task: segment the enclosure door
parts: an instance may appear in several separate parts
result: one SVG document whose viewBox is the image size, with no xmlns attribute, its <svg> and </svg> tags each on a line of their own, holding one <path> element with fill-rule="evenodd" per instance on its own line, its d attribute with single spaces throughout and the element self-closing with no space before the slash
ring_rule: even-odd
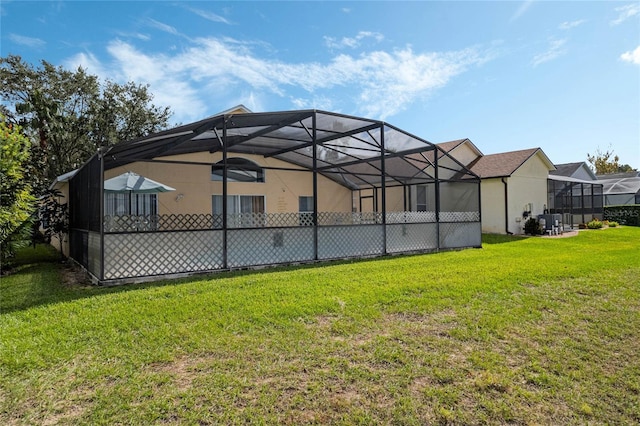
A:
<svg viewBox="0 0 640 426">
<path fill-rule="evenodd" d="M 299 226 L 309 226 L 313 225 L 314 200 L 313 196 L 299 196 Z"/>
</svg>

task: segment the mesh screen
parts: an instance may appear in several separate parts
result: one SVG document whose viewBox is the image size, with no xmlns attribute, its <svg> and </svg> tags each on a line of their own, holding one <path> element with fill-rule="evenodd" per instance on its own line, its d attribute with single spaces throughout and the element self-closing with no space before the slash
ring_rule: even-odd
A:
<svg viewBox="0 0 640 426">
<path fill-rule="evenodd" d="M 104 242 L 105 260 L 105 270 L 104 279 L 114 279 L 211 270 L 223 269 L 223 231 L 195 231 L 187 232 L 133 233 L 129 234 L 106 234 Z"/>
<path fill-rule="evenodd" d="M 74 259 L 78 263 L 88 269 L 88 232 L 74 229 L 71 229 L 69 234 L 70 244 L 70 257 Z"/>
<path fill-rule="evenodd" d="M 232 268 L 260 265 L 310 261 L 314 260 L 313 228 L 305 228 L 266 229 L 232 230 L 228 231 L 228 266 Z"/>
<path fill-rule="evenodd" d="M 101 178 L 100 159 L 96 155 L 69 180 L 69 220 L 71 229 L 80 229 L 100 232 L 100 222 L 102 214 L 100 210 L 100 196 Z"/>
<path fill-rule="evenodd" d="M 101 252 L 100 241 L 100 234 L 96 232 L 88 232 L 87 251 L 87 257 L 88 263 L 86 266 L 88 271 L 96 277 L 101 278 L 101 257 L 100 250 Z"/>
<path fill-rule="evenodd" d="M 387 253 L 398 253 L 414 251 L 421 251 L 434 250 L 438 248 L 437 228 L 437 224 L 433 223 L 428 223 L 418 224 L 409 223 L 405 224 L 401 224 L 387 225 Z"/>
<path fill-rule="evenodd" d="M 481 247 L 481 225 L 478 221 L 473 223 L 440 223 L 440 247 L 443 249 L 470 247 Z"/>
<path fill-rule="evenodd" d="M 383 254 L 384 250 L 383 231 L 383 227 L 379 225 L 364 225 L 360 226 L 323 226 L 318 228 L 318 259 L 329 259 L 379 255 Z"/>
</svg>

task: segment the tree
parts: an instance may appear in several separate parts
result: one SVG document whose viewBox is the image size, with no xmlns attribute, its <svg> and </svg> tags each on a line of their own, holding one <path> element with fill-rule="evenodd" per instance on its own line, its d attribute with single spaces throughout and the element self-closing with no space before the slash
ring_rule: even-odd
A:
<svg viewBox="0 0 640 426">
<path fill-rule="evenodd" d="M 587 154 L 587 159 L 595 173 L 599 175 L 635 171 L 629 164 L 620 165 L 619 158 L 617 155 L 613 156 L 613 150 L 608 150 L 603 153 L 599 147 L 594 155 Z"/>
<path fill-rule="evenodd" d="M 41 207 L 40 211 L 41 215 L 41 224 L 44 230 L 45 237 L 50 243 L 53 236 L 59 241 L 61 257 L 64 259 L 65 255 L 63 245 L 64 238 L 68 234 L 69 230 L 68 203 L 63 203 L 59 200 L 64 197 L 61 191 L 54 189 L 49 189 L 43 194 Z"/>
<path fill-rule="evenodd" d="M 3 266 L 14 254 L 17 247 L 22 244 L 28 244 L 28 235 L 31 230 L 31 219 L 35 206 L 35 199 L 31 193 L 31 188 L 24 175 L 25 167 L 29 160 L 29 153 L 30 142 L 22 133 L 20 128 L 7 122 L 5 116 L 0 116 L 0 140 L 1 144 L 0 161 L 0 260 Z"/>
<path fill-rule="evenodd" d="M 108 80 L 101 84 L 97 77 L 89 74 L 82 68 L 72 71 L 57 67 L 43 60 L 40 67 L 36 68 L 22 60 L 20 56 L 11 55 L 0 59 L 0 95 L 9 103 L 4 108 L 12 122 L 22 126 L 33 145 L 33 172 L 30 176 L 34 187 L 41 193 L 55 177 L 79 167 L 101 147 L 107 147 L 119 142 L 136 138 L 167 128 L 171 112 L 168 107 L 157 107 L 152 103 L 153 97 L 147 87 L 130 82 L 122 85 Z"/>
</svg>

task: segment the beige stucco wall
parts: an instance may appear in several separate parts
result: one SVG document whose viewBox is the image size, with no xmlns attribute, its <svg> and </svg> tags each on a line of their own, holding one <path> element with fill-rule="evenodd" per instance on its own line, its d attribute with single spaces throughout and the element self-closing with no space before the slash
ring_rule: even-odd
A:
<svg viewBox="0 0 640 426">
<path fill-rule="evenodd" d="M 482 222 L 482 231 L 486 233 L 505 233 L 505 213 L 504 186 L 500 179 L 481 179 L 481 200 Z"/>
<path fill-rule="evenodd" d="M 125 172 L 131 171 L 175 188 L 175 191 L 158 194 L 159 214 L 210 214 L 212 210 L 212 195 L 222 195 L 222 182 L 211 181 L 211 164 L 222 160 L 222 154 L 202 152 L 161 158 L 165 160 L 207 163 L 198 165 L 143 162 L 132 163 L 105 172 L 105 180 Z M 267 158 L 257 155 L 230 155 L 230 157 L 240 157 L 250 160 L 263 167 L 298 169 L 300 171 L 278 170 L 265 170 L 265 183 L 228 182 L 228 195 L 264 195 L 266 213 L 299 212 L 298 196 L 313 196 L 313 178 L 310 172 L 289 163 L 273 158 Z M 354 204 L 351 190 L 319 174 L 318 179 L 318 211 L 341 212 L 351 212 Z"/>
<path fill-rule="evenodd" d="M 537 155 L 528 160 L 509 177 L 505 178 L 508 190 L 508 231 L 514 234 L 523 234 L 524 224 L 526 220 L 523 216 L 523 212 L 531 206 L 531 215 L 535 217 L 543 212 L 547 195 L 547 180 L 549 169 L 541 157 Z M 482 201 L 482 231 L 489 233 L 505 233 L 505 215 L 504 186 L 500 178 L 493 178 L 489 179 L 482 179 L 481 187 Z"/>
<path fill-rule="evenodd" d="M 522 234 L 526 219 L 522 216 L 526 206 L 530 206 L 532 216 L 536 218 L 538 214 L 542 214 L 547 200 L 547 181 L 549 169 L 541 159 L 536 155 L 523 164 L 509 179 L 508 183 L 509 187 L 509 225 L 510 231 L 516 234 Z"/>
</svg>

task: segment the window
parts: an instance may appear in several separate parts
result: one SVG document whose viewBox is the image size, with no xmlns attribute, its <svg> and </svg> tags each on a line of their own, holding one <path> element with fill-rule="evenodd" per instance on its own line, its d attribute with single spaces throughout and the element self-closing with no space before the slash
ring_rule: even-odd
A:
<svg viewBox="0 0 640 426">
<path fill-rule="evenodd" d="M 420 185 L 416 186 L 416 211 L 427 211 L 427 187 L 424 185 Z"/>
<path fill-rule="evenodd" d="M 265 207 L 264 196 L 260 195 L 229 195 L 227 198 L 227 224 L 228 228 L 256 227 L 260 227 L 264 226 L 264 219 Z M 214 228 L 222 228 L 223 200 L 223 195 L 213 195 L 213 206 Z"/>
<path fill-rule="evenodd" d="M 313 223 L 314 200 L 313 196 L 299 196 L 299 222 L 300 226 L 312 226 Z"/>
<path fill-rule="evenodd" d="M 228 169 L 228 173 L 227 177 L 229 182 L 250 182 L 265 183 L 265 178 L 264 169 L 252 161 L 242 158 L 227 158 Z M 211 179 L 213 181 L 223 181 L 224 163 L 220 161 L 212 166 Z"/>
<path fill-rule="evenodd" d="M 158 205 L 157 194 L 116 193 L 108 192 L 104 194 L 105 211 L 105 215 L 110 216 L 125 216 L 129 215 L 144 216 L 158 215 Z"/>
</svg>

